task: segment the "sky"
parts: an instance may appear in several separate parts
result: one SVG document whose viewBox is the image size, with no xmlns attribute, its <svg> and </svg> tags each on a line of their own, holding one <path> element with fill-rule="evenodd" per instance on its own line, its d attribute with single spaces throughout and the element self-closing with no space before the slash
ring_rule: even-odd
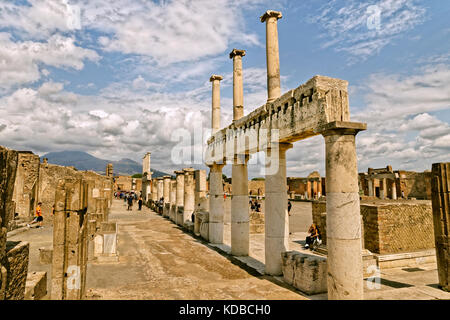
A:
<svg viewBox="0 0 450 320">
<path fill-rule="evenodd" d="M 294 89 L 317 74 L 347 80 L 349 84 L 351 121 L 367 122 L 368 130 L 357 135 L 358 171 L 392 165 L 394 169 L 422 171 L 431 169 L 432 163 L 450 161 L 450 9 L 450 0 L 375 0 L 367 1 L 345 0 L 274 0 L 177 0 L 167 1 L 121 0 L 0 0 L 0 145 L 19 150 L 30 150 L 42 156 L 49 152 L 68 150 L 85 151 L 102 159 L 117 160 L 128 158 L 141 162 L 145 152 L 152 152 L 152 167 L 167 173 L 184 167 L 207 168 L 199 164 L 177 163 L 174 156 L 181 140 L 192 136 L 194 154 L 201 152 L 205 137 L 195 138 L 201 128 L 210 128 L 211 86 L 209 79 L 212 74 L 222 74 L 221 126 L 225 127 L 232 121 L 232 62 L 228 55 L 234 47 L 248 52 L 243 59 L 244 75 L 244 111 L 246 115 L 267 101 L 266 74 L 265 27 L 258 18 L 267 10 L 281 11 L 284 17 L 278 22 L 282 92 Z M 296 142 L 287 155 L 288 176 L 306 176 L 314 170 L 325 176 L 323 136 Z M 249 177 L 260 177 L 260 164 L 249 166 Z M 228 165 L 224 172 L 229 175 L 231 171 Z"/>
</svg>

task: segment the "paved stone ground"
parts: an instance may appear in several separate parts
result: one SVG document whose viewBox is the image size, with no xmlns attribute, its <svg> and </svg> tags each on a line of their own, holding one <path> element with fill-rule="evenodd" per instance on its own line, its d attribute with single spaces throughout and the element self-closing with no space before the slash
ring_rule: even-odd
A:
<svg viewBox="0 0 450 320">
<path fill-rule="evenodd" d="M 282 299 L 326 299 L 327 295 L 306 296 L 284 284 L 281 277 L 275 278 L 261 276 L 236 259 L 219 253 L 205 243 L 185 233 L 169 221 L 144 208 L 144 212 L 127 212 L 123 202 L 115 200 L 109 220 L 118 222 L 119 230 L 119 263 L 90 263 L 88 267 L 87 292 L 87 299 Z M 437 272 L 435 263 L 422 266 L 418 269 L 399 268 L 382 270 L 380 287 L 375 290 L 369 290 L 366 285 L 365 299 L 401 300 L 406 299 L 428 300 L 433 299 L 450 299 L 450 294 L 437 289 Z M 51 266 L 39 264 L 39 247 L 52 247 L 52 221 L 48 218 L 44 223 L 44 229 L 32 229 L 8 238 L 11 242 L 20 240 L 30 242 L 30 258 L 29 271 L 48 271 L 48 290 L 50 295 Z M 303 202 L 293 202 L 292 215 L 290 219 L 291 231 L 291 249 L 301 251 L 306 230 L 311 223 L 311 211 L 310 204 Z M 263 269 L 264 255 L 264 235 L 251 235 L 251 254 L 249 258 L 240 259 L 255 269 Z M 230 237 L 229 203 L 226 203 L 225 243 Z"/>
<path fill-rule="evenodd" d="M 109 220 L 118 222 L 118 238 L 119 262 L 110 264 L 92 264 L 88 265 L 87 292 L 88 299 L 215 299 L 260 300 L 269 299 L 294 300 L 306 299 L 299 294 L 290 289 L 272 282 L 270 278 L 252 275 L 234 262 L 181 230 L 169 221 L 157 215 L 146 208 L 141 213 L 137 211 L 127 212 L 122 202 L 115 200 Z"/>
</svg>

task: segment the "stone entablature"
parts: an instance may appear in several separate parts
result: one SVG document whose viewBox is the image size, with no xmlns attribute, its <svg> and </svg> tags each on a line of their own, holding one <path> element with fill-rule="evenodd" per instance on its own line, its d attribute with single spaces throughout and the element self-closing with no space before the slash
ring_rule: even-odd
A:
<svg viewBox="0 0 450 320">
<path fill-rule="evenodd" d="M 350 122 L 348 95 L 347 91 L 348 85 L 347 81 L 321 76 L 316 76 L 305 84 L 288 92 L 273 102 L 266 104 L 218 132 L 208 140 L 208 145 L 206 153 L 206 164 L 217 163 L 222 163 L 233 159 L 234 154 L 250 154 L 265 151 L 270 141 L 285 143 L 291 143 L 318 135 L 323 131 L 325 125 L 334 122 Z M 279 129 L 279 137 L 272 137 L 270 132 L 274 129 Z M 241 141 L 246 137 L 254 138 L 247 145 Z M 235 151 L 232 147 L 234 139 L 237 141 Z"/>
</svg>

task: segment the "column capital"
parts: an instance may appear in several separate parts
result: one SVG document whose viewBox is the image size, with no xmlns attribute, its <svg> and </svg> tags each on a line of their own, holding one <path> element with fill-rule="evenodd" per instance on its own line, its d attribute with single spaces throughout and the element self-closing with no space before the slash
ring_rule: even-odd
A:
<svg viewBox="0 0 450 320">
<path fill-rule="evenodd" d="M 210 168 L 211 172 L 213 169 L 217 169 L 215 170 L 219 169 L 219 170 L 223 169 L 224 166 L 225 168 L 225 163 L 220 164 L 213 162 L 215 163 L 209 164 L 206 165 Z"/>
<path fill-rule="evenodd" d="M 319 129 L 319 133 L 323 135 L 324 137 L 338 134 L 341 135 L 355 135 L 359 133 L 360 131 L 364 131 L 367 130 L 367 124 L 365 123 L 349 122 L 337 121 L 335 122 L 329 123 L 323 126 Z"/>
<path fill-rule="evenodd" d="M 163 176 L 163 178 L 164 180 L 169 179 L 171 179 L 171 176 Z"/>
<path fill-rule="evenodd" d="M 260 18 L 262 23 L 266 22 L 269 18 L 273 17 L 277 18 L 277 20 L 282 18 L 283 17 L 281 12 L 271 10 L 267 10 Z"/>
<path fill-rule="evenodd" d="M 212 75 L 210 79 L 210 82 L 217 81 L 221 81 L 223 80 L 223 76 L 217 75 Z"/>
<path fill-rule="evenodd" d="M 193 174 L 195 173 L 195 169 L 193 168 L 186 168 L 184 169 L 183 170 L 184 174 Z"/>
<path fill-rule="evenodd" d="M 233 49 L 231 53 L 230 54 L 230 59 L 232 59 L 237 56 L 241 56 L 242 57 L 246 55 L 246 51 L 244 50 Z"/>
<path fill-rule="evenodd" d="M 181 175 L 184 174 L 184 171 L 182 170 L 177 170 L 179 171 L 175 171 L 173 172 L 177 175 Z"/>
</svg>

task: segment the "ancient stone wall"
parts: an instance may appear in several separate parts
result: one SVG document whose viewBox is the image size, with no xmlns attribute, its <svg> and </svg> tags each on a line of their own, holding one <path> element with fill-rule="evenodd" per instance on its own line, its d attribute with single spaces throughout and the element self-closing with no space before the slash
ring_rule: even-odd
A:
<svg viewBox="0 0 450 320">
<path fill-rule="evenodd" d="M 82 173 L 71 167 L 66 167 L 55 165 L 42 163 L 40 166 L 39 183 L 39 201 L 42 202 L 42 213 L 44 218 L 52 216 L 52 208 L 55 203 L 55 198 L 56 188 L 60 179 L 71 178 L 82 178 Z"/>
<path fill-rule="evenodd" d="M 254 196 L 264 196 L 265 194 L 265 181 L 249 181 L 248 184 L 249 195 Z"/>
<path fill-rule="evenodd" d="M 364 247 L 373 253 L 386 254 L 418 251 L 434 248 L 434 239 L 432 213 L 431 203 L 428 201 L 415 201 L 410 203 L 401 202 L 397 202 L 374 204 L 361 204 L 363 243 Z M 313 221 L 320 229 L 325 245 L 326 243 L 326 202 L 315 201 L 312 206 Z"/>
<path fill-rule="evenodd" d="M 15 213 L 17 213 L 19 217 L 27 219 L 33 217 L 38 200 L 40 157 L 30 152 L 19 152 L 18 159 L 18 163 L 16 176 L 14 190 L 14 194 L 13 198 L 16 206 Z"/>
<path fill-rule="evenodd" d="M 400 185 L 400 197 L 403 191 L 406 197 L 411 198 L 431 200 L 431 172 L 423 172 L 421 173 L 415 172 L 399 171 L 399 175 L 400 179 L 399 183 Z"/>
</svg>

